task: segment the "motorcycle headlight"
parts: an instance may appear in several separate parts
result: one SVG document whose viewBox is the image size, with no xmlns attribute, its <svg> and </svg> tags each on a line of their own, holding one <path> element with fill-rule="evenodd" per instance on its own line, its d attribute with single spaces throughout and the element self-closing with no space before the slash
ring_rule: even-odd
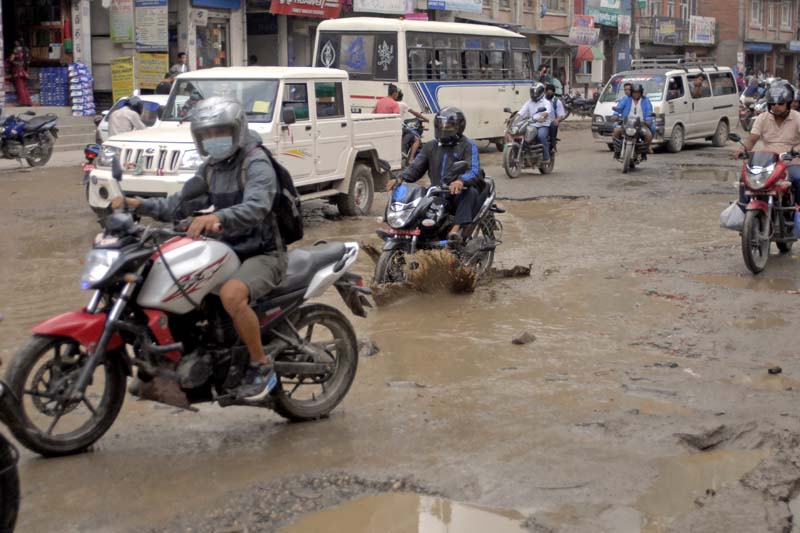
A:
<svg viewBox="0 0 800 533">
<path fill-rule="evenodd" d="M 181 159 L 179 167 L 180 170 L 197 170 L 202 162 L 203 160 L 197 150 L 186 150 Z"/>
<path fill-rule="evenodd" d="M 764 167 L 747 167 L 747 183 L 750 188 L 757 190 L 763 188 L 771 175 L 775 168 L 775 164 Z"/>
<path fill-rule="evenodd" d="M 604 117 L 600 115 L 594 115 L 593 119 L 594 123 L 599 124 L 603 124 L 604 122 Z"/>
<path fill-rule="evenodd" d="M 107 275 L 112 265 L 119 257 L 121 252 L 119 250 L 101 249 L 93 249 L 88 254 L 86 260 L 81 276 L 80 283 L 81 288 L 85 290 L 90 289 Z"/>
<path fill-rule="evenodd" d="M 99 155 L 96 160 L 97 167 L 112 167 L 112 161 L 115 156 L 119 157 L 121 151 L 120 148 L 109 146 L 103 146 L 101 150 Z"/>
<path fill-rule="evenodd" d="M 627 136 L 632 137 L 636 135 L 636 128 L 630 127 L 629 127 L 625 129 L 625 132 Z"/>
<path fill-rule="evenodd" d="M 387 212 L 386 219 L 389 226 L 394 229 L 401 229 L 408 223 L 411 216 L 414 211 L 414 206 L 409 206 L 405 204 L 393 204 Z"/>
</svg>

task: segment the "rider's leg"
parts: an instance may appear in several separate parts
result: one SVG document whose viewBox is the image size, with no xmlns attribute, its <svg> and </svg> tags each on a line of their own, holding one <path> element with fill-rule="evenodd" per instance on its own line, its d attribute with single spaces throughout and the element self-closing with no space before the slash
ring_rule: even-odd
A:
<svg viewBox="0 0 800 533">
<path fill-rule="evenodd" d="M 450 230 L 449 235 L 460 234 L 460 230 L 471 223 L 477 211 L 478 207 L 479 194 L 476 187 L 464 187 L 460 194 L 451 199 L 454 205 L 455 211 L 455 224 Z"/>
<path fill-rule="evenodd" d="M 618 141 L 622 138 L 622 126 L 617 126 L 614 130 L 612 136 L 614 148 L 614 158 L 619 159 L 621 155 L 620 149 L 620 145 Z"/>
<path fill-rule="evenodd" d="M 791 165 L 787 167 L 787 171 L 788 175 L 791 180 L 793 186 L 795 198 L 795 204 L 800 206 L 800 166 L 795 165 Z"/>
<path fill-rule="evenodd" d="M 415 135 L 414 138 L 411 148 L 409 152 L 408 162 L 410 165 L 413 161 L 420 145 L 421 144 L 420 139 L 419 137 Z"/>
<path fill-rule="evenodd" d="M 558 130 L 559 126 L 554 121 L 550 126 L 549 134 L 551 150 L 556 151 Z"/>
<path fill-rule="evenodd" d="M 548 162 L 550 159 L 550 131 L 549 127 L 537 127 L 537 137 L 540 143 L 543 147 L 543 161 Z"/>
</svg>

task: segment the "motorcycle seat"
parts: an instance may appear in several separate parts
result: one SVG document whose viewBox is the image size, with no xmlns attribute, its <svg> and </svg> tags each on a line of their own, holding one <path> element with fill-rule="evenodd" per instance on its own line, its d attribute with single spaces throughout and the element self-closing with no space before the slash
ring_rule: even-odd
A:
<svg viewBox="0 0 800 533">
<path fill-rule="evenodd" d="M 339 261 L 346 254 L 346 248 L 343 243 L 335 242 L 322 242 L 313 246 L 294 249 L 288 252 L 288 267 L 282 283 L 268 295 L 269 298 L 294 292 L 308 286 L 316 273 L 323 267 Z"/>
<path fill-rule="evenodd" d="M 29 120 L 26 121 L 27 127 L 30 131 L 36 130 L 40 128 L 46 124 L 51 122 L 57 119 L 57 115 L 53 114 L 47 114 L 45 115 L 35 116 Z"/>
</svg>

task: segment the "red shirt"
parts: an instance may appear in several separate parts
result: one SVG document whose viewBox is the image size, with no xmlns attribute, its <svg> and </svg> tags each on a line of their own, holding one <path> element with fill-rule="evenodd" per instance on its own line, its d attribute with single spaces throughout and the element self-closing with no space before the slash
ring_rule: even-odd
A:
<svg viewBox="0 0 800 533">
<path fill-rule="evenodd" d="M 392 98 L 388 96 L 380 99 L 377 103 L 374 109 L 374 113 L 379 114 L 400 114 L 400 108 L 399 103 Z"/>
</svg>

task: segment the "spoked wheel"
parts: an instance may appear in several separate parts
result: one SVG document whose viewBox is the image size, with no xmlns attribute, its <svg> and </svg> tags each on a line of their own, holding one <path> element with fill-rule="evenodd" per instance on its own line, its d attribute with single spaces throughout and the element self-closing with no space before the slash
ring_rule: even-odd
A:
<svg viewBox="0 0 800 533">
<path fill-rule="evenodd" d="M 54 147 L 51 141 L 48 143 L 38 148 L 32 153 L 31 157 L 27 157 L 26 160 L 30 167 L 35 167 L 44 166 L 51 159 Z"/>
<path fill-rule="evenodd" d="M 277 356 L 277 361 L 310 362 L 332 363 L 333 370 L 317 376 L 303 376 L 279 375 L 279 382 L 272 394 L 275 401 L 275 411 L 280 415 L 292 421 L 302 421 L 315 420 L 327 415 L 344 399 L 355 377 L 358 360 L 358 351 L 356 337 L 351 325 L 345 316 L 337 310 L 325 305 L 316 304 L 300 308 L 293 323 L 303 343 L 304 351 L 290 349 Z"/>
<path fill-rule="evenodd" d="M 519 143 L 513 142 L 506 146 L 503 152 L 503 166 L 506 173 L 509 178 L 512 179 L 519 177 L 522 171 L 521 155 L 520 153 L 521 147 Z"/>
<path fill-rule="evenodd" d="M 490 269 L 493 263 L 494 253 L 494 247 L 490 250 L 482 251 L 477 254 L 475 260 L 471 261 L 469 266 L 473 268 L 477 277 L 480 278 Z M 496 238 L 494 229 L 495 227 L 495 220 L 490 218 L 482 220 L 478 228 L 479 236 L 485 243 L 490 243 L 494 244 Z"/>
<path fill-rule="evenodd" d="M 769 258 L 770 238 L 770 227 L 769 221 L 764 213 L 760 211 L 748 211 L 746 214 L 742 232 L 742 251 L 744 261 L 747 267 L 753 274 L 757 274 L 763 271 L 767 264 Z"/>
<path fill-rule="evenodd" d="M 35 336 L 13 358 L 7 376 L 9 387 L 20 401 L 20 418 L 28 424 L 28 428 L 9 426 L 15 437 L 25 446 L 35 452 L 47 456 L 69 455 L 82 451 L 99 439 L 109 428 L 116 418 L 124 401 L 126 375 L 122 361 L 116 354 L 110 352 L 104 362 L 97 367 L 82 399 L 74 400 L 66 398 L 88 358 L 86 349 L 71 339 L 57 337 Z"/>
<path fill-rule="evenodd" d="M 377 263 L 373 282 L 377 284 L 392 283 L 400 283 L 406 281 L 406 259 L 404 250 L 393 250 L 382 252 Z"/>
</svg>

